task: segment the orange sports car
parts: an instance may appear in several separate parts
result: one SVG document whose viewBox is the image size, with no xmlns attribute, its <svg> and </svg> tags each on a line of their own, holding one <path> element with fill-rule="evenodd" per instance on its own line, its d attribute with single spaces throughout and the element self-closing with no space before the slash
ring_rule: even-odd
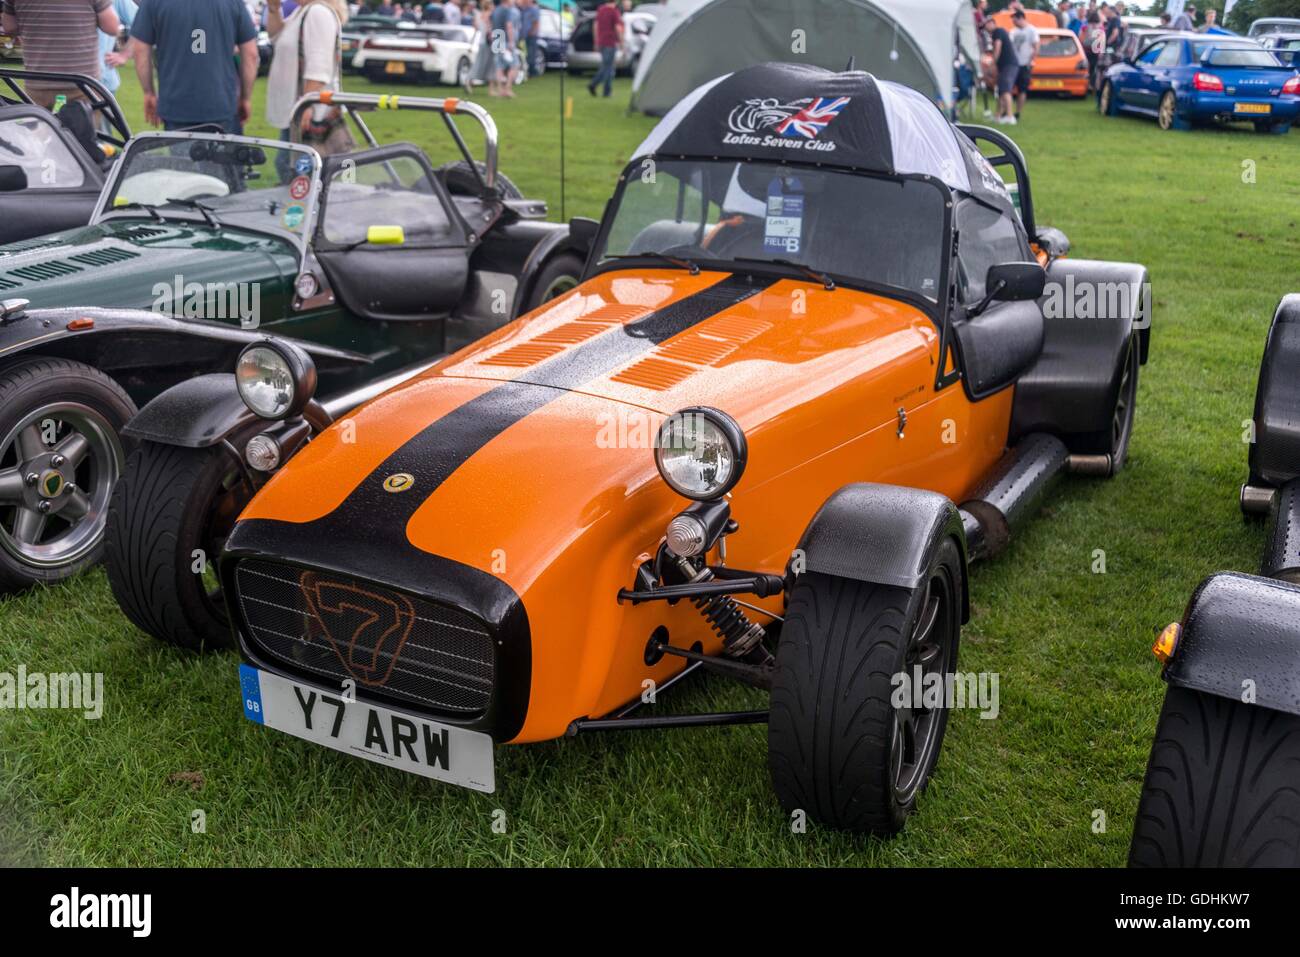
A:
<svg viewBox="0 0 1300 957">
<path fill-rule="evenodd" d="M 771 63 L 728 74 L 696 90 L 660 121 L 621 175 L 601 222 L 574 221 L 591 246 L 580 284 L 318 431 L 310 359 L 273 337 L 244 350 L 223 397 L 206 386 L 181 385 L 156 399 L 179 423 L 198 414 L 218 440 L 204 455 L 237 455 L 258 490 L 232 529 L 219 562 L 222 588 L 240 652 L 243 707 L 249 720 L 390 767 L 486 792 L 495 789 L 496 747 L 604 731 L 765 723 L 770 780 L 783 807 L 829 826 L 887 834 L 900 830 L 935 768 L 949 713 L 972 677 L 958 672 L 959 637 L 970 610 L 968 561 L 1000 552 L 1052 480 L 1066 471 L 1108 476 L 1123 465 L 1132 432 L 1138 372 L 1148 347 L 1142 266 L 1065 258 L 1065 236 L 1035 226 L 1028 173 L 1013 142 L 993 130 L 954 127 L 924 95 L 866 74 Z M 175 453 L 155 433 L 127 465 L 145 542 L 190 561 L 186 535 L 204 520 L 168 498 Z M 754 709 L 685 714 L 666 707 L 670 686 L 701 669 L 757 688 Z M 1016 177 L 1019 212 L 997 168 Z M 265 425 L 247 438 L 250 412 Z"/>
<path fill-rule="evenodd" d="M 1031 70 L 1030 93 L 1051 93 L 1079 98 L 1087 96 L 1088 90 L 1088 64 L 1083 48 L 1077 36 L 1071 31 L 1063 29 L 1043 29 L 1039 31 L 1040 41 L 1039 51 Z"/>
</svg>

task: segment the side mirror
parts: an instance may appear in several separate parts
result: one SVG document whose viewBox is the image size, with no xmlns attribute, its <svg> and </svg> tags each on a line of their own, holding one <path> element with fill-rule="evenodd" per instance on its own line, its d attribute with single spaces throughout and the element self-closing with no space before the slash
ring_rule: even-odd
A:
<svg viewBox="0 0 1300 957">
<path fill-rule="evenodd" d="M 8 192 L 25 190 L 28 186 L 28 180 L 24 169 L 17 165 L 0 165 L 0 192 Z"/>
<path fill-rule="evenodd" d="M 404 227 L 395 225 L 374 225 L 367 227 L 366 242 L 372 245 L 403 245 L 405 240 Z"/>
<path fill-rule="evenodd" d="M 1020 301 L 1036 299 L 1043 294 L 1046 278 L 1045 270 L 1036 262 L 1012 262 L 992 265 L 987 272 L 985 288 L 987 300 L 1010 301 Z"/>
<path fill-rule="evenodd" d="M 570 237 L 575 240 L 585 249 L 590 249 L 594 243 L 599 231 L 599 221 L 584 217 L 573 217 L 569 223 Z"/>
</svg>

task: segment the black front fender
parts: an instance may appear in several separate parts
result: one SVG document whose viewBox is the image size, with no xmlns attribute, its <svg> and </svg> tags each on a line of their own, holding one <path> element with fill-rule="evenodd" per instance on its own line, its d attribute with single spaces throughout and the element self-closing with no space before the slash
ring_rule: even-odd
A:
<svg viewBox="0 0 1300 957">
<path fill-rule="evenodd" d="M 238 394 L 234 375 L 229 373 L 215 373 L 195 377 L 174 385 L 144 406 L 123 430 L 123 434 L 134 439 L 189 448 L 205 448 L 215 445 L 258 422 L 270 425 L 268 420 L 261 419 L 248 409 Z"/>
<path fill-rule="evenodd" d="M 1237 573 L 1219 573 L 1206 578 L 1194 592 L 1183 617 L 1181 634 L 1173 656 L 1164 668 L 1164 679 L 1171 685 L 1300 716 L 1300 587 L 1264 578 Z"/>
<path fill-rule="evenodd" d="M 963 524 L 956 506 L 943 495 L 921 489 L 873 483 L 857 483 L 840 488 L 821 506 L 802 535 L 795 558 L 804 570 L 873 583 L 914 589 L 924 581 L 930 556 L 946 535 L 956 540 L 964 565 L 968 560 Z M 969 586 L 963 585 L 962 621 L 969 620 Z"/>
</svg>

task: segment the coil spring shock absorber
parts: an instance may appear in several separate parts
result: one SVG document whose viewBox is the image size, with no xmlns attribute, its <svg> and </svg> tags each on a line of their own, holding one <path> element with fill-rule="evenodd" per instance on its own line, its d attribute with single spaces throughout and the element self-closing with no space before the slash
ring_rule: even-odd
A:
<svg viewBox="0 0 1300 957">
<path fill-rule="evenodd" d="M 725 653 L 730 657 L 769 660 L 771 656 L 762 644 L 766 634 L 764 627 L 750 619 L 741 607 L 731 596 L 718 595 L 691 599 L 694 605 L 708 621 L 715 632 L 722 638 Z M 708 567 L 696 568 L 688 559 L 678 558 L 678 566 L 693 584 L 710 581 L 715 577 Z"/>
</svg>

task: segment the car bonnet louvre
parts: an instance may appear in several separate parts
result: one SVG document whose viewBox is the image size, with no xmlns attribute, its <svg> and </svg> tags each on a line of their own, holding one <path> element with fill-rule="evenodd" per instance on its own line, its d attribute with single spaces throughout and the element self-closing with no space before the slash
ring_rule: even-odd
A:
<svg viewBox="0 0 1300 957">
<path fill-rule="evenodd" d="M 601 306 L 591 312 L 542 332 L 523 342 L 508 346 L 495 354 L 479 361 L 480 365 L 520 368 L 530 367 L 558 355 L 567 347 L 584 342 L 616 325 L 624 325 L 642 318 L 652 311 L 648 307 L 610 303 Z"/>
</svg>

